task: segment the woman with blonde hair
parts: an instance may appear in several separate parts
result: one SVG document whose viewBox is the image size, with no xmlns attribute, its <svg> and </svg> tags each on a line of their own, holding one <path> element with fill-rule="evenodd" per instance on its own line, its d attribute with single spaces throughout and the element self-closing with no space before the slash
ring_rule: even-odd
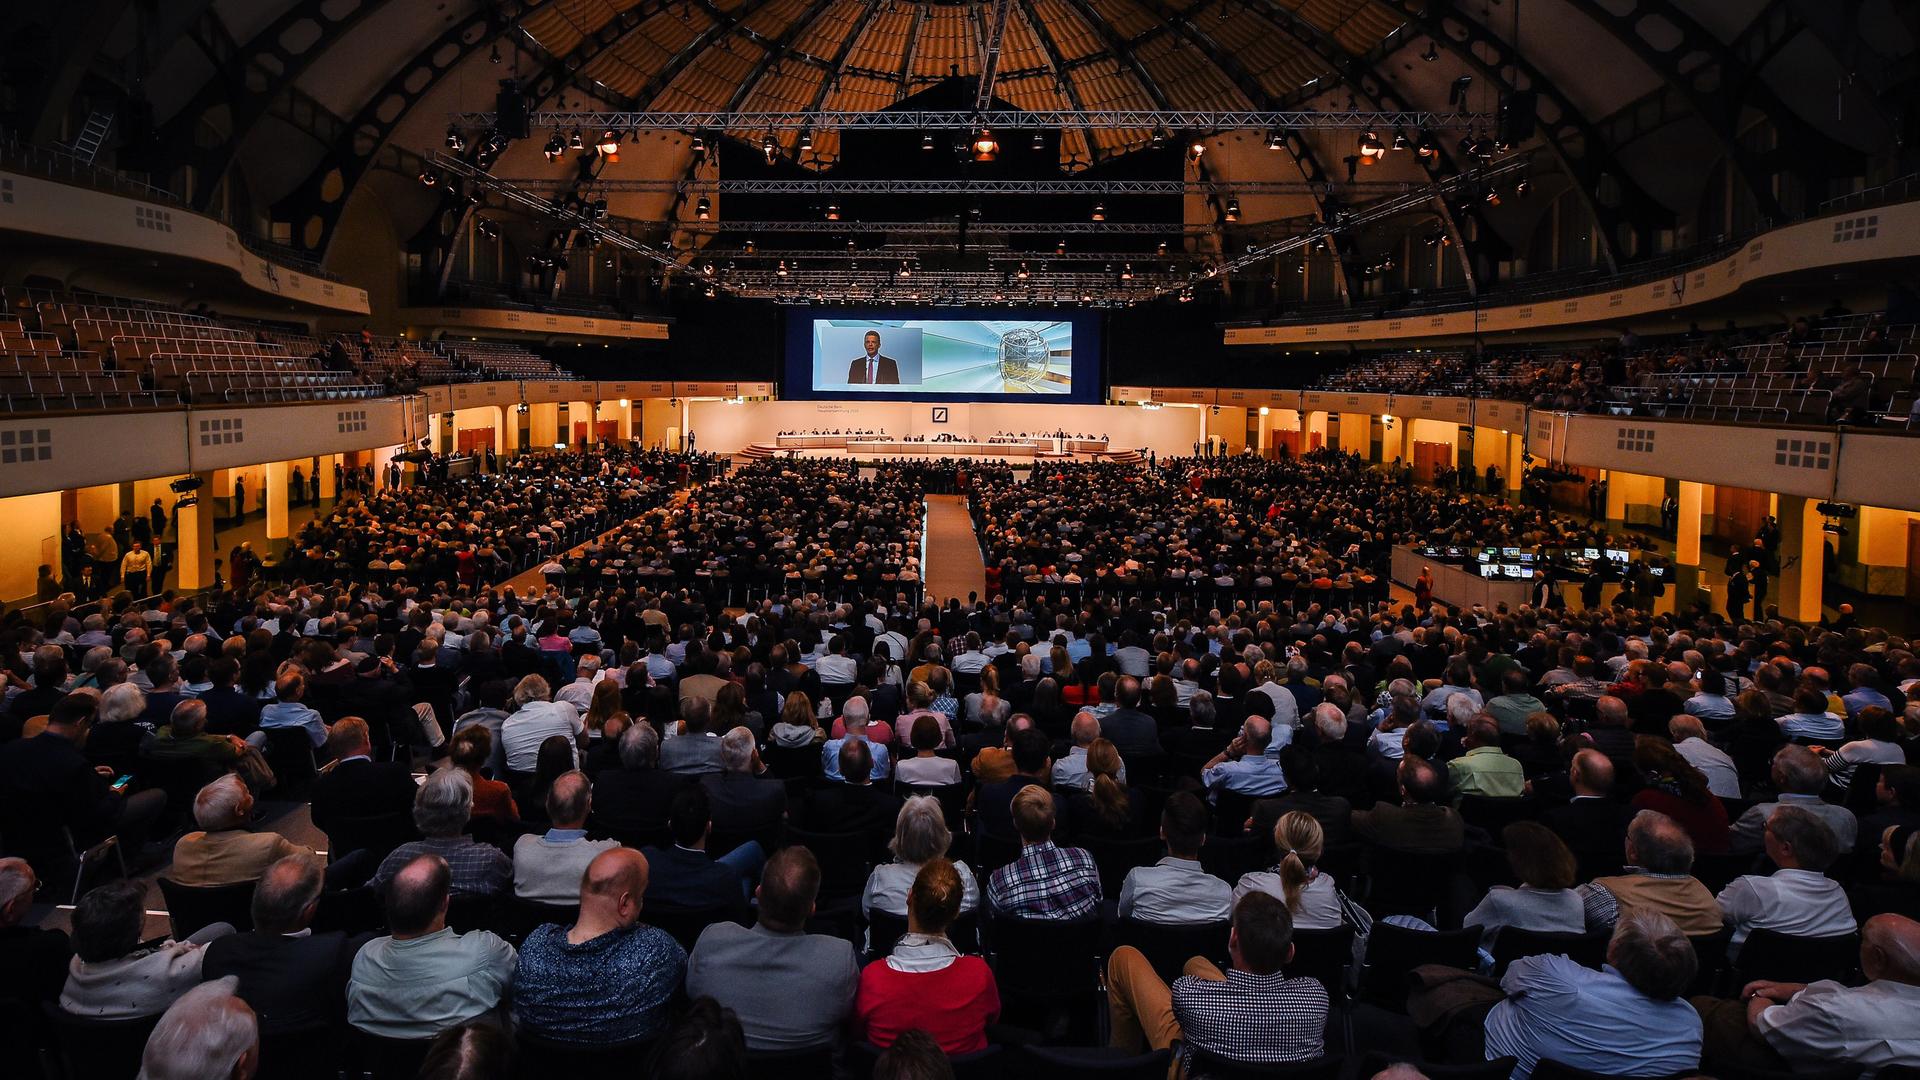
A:
<svg viewBox="0 0 1920 1080">
<path fill-rule="evenodd" d="M 981 669 L 979 676 L 979 690 L 965 696 L 962 711 L 964 724 L 971 729 L 1003 727 L 1011 713 L 1011 704 L 1000 696 L 1000 674 L 994 666 L 989 665 Z"/>
<path fill-rule="evenodd" d="M 818 745 L 826 740 L 826 733 L 819 725 L 812 702 L 804 692 L 794 691 L 787 695 L 779 719 L 769 731 L 769 741 L 771 745 L 792 749 Z"/>
<path fill-rule="evenodd" d="M 1281 861 L 1270 870 L 1245 873 L 1234 889 L 1235 900 L 1250 892 L 1264 892 L 1283 901 L 1292 915 L 1295 929 L 1320 930 L 1355 924 L 1354 905 L 1341 894 L 1331 876 L 1320 871 L 1317 864 L 1324 852 L 1324 829 L 1311 814 L 1295 810 L 1282 815 L 1274 826 L 1274 842 Z M 1365 932 L 1367 925 L 1355 925 L 1356 931 Z"/>
</svg>

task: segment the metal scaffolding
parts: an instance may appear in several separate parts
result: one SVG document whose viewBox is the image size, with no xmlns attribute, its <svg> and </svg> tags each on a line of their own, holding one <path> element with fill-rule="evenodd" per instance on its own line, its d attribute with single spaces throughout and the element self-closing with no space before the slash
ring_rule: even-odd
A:
<svg viewBox="0 0 1920 1080">
<path fill-rule="evenodd" d="M 530 115 L 532 128 L 564 131 L 631 133 L 645 131 L 724 131 L 753 132 L 843 130 L 979 130 L 1138 129 L 1181 135 L 1247 129 L 1427 130 L 1490 129 L 1496 122 L 1494 115 L 1466 112 L 1340 110 L 1058 110 L 910 110 L 854 111 L 797 109 L 782 111 L 687 111 L 537 112 Z M 454 112 L 449 120 L 457 128 L 484 131 L 496 127 L 495 112 Z"/>
</svg>

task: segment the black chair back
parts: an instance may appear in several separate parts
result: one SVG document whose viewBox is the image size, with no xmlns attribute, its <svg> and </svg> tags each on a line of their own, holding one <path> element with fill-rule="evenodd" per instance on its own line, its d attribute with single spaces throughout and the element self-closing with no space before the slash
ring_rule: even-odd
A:
<svg viewBox="0 0 1920 1080">
<path fill-rule="evenodd" d="M 1506 825 L 1535 818 L 1536 812 L 1535 802 L 1531 797 L 1497 798 L 1470 794 L 1462 796 L 1458 810 L 1467 824 L 1483 829 L 1497 842 Z"/>
<path fill-rule="evenodd" d="M 367 850 L 376 865 L 400 845 L 420 838 L 409 810 L 385 814 L 333 819 L 327 832 L 329 861 L 335 861 L 355 851 Z"/>
<path fill-rule="evenodd" d="M 341 1035 L 339 1030 L 331 1025 L 307 1029 L 261 1034 L 258 1076 L 289 1080 L 334 1080 L 338 1075 L 341 1058 Z"/>
<path fill-rule="evenodd" d="M 1264 869 L 1272 865 L 1274 852 L 1271 835 L 1250 834 L 1230 837 L 1210 836 L 1199 852 L 1203 869 L 1229 883 L 1235 883 L 1247 873 Z"/>
<path fill-rule="evenodd" d="M 200 789 L 227 772 L 221 765 L 203 757 L 142 757 L 136 763 L 135 780 L 143 786 L 160 790 L 166 794 L 169 820 L 179 821 L 190 817 L 194 801 Z"/>
<path fill-rule="evenodd" d="M 1037 1080 L 1163 1080 L 1169 1074 L 1170 1050 L 1163 1049 L 1142 1054 L 1134 1054 L 1108 1047 L 1056 1047 L 1022 1045 L 1013 1049 L 1024 1067 L 1015 1073 Z"/>
<path fill-rule="evenodd" d="M 909 931 L 906 917 L 875 909 L 868 913 L 869 941 L 869 956 L 878 958 L 889 954 L 899 939 Z M 948 930 L 948 938 L 962 954 L 977 954 L 980 950 L 977 910 L 962 913 Z"/>
<path fill-rule="evenodd" d="M 1404 1012 L 1409 988 L 1408 977 L 1414 968 L 1424 964 L 1440 964 L 1470 970 L 1474 969 L 1481 932 L 1476 926 L 1454 931 L 1424 931 L 1405 928 L 1382 922 L 1375 922 L 1370 935 L 1360 985 L 1361 997 L 1370 1003 L 1398 1012 Z"/>
<path fill-rule="evenodd" d="M 1239 837 L 1245 833 L 1245 824 L 1251 816 L 1255 797 L 1244 793 L 1223 789 L 1213 793 L 1214 804 L 1212 818 L 1214 835 L 1220 837 Z"/>
<path fill-rule="evenodd" d="M 809 780 L 822 775 L 821 750 L 816 746 L 793 748 L 774 745 L 768 745 L 761 750 L 762 761 L 772 776 L 785 780 Z"/>
<path fill-rule="evenodd" d="M 1859 965 L 1860 938 L 1858 932 L 1822 937 L 1797 937 L 1765 929 L 1755 929 L 1743 942 L 1734 965 L 1735 981 L 1740 987 L 1757 980 L 1808 984 L 1823 980 L 1847 982 Z"/>
<path fill-rule="evenodd" d="M 1598 969 L 1604 961 L 1609 935 L 1604 932 L 1570 933 L 1537 932 L 1514 927 L 1504 927 L 1497 933 L 1493 949 L 1496 974 L 1504 973 L 1510 963 L 1523 957 L 1539 955 L 1565 955 L 1584 966 Z"/>
<path fill-rule="evenodd" d="M 421 1070 L 421 1066 L 432 1043 L 432 1039 L 402 1039 L 382 1037 L 349 1027 L 351 1046 L 359 1067 L 358 1072 L 349 1070 L 349 1075 L 363 1074 L 371 1080 L 414 1080 Z"/>
<path fill-rule="evenodd" d="M 316 932 L 340 931 L 350 935 L 375 932 L 385 927 L 385 913 L 381 895 L 368 884 L 356 888 L 325 892 L 321 895 L 312 928 Z"/>
<path fill-rule="evenodd" d="M 997 1045 L 990 1045 L 984 1049 L 973 1053 L 949 1057 L 948 1061 L 953 1070 L 954 1080 L 1003 1080 L 1005 1069 L 1003 1049 Z M 870 1080 L 882 1050 L 870 1043 L 862 1042 L 848 1045 L 847 1060 L 852 1080 Z"/>
<path fill-rule="evenodd" d="M 1454 875 L 1461 862 L 1459 854 L 1435 854 L 1410 852 L 1375 846 L 1367 850 L 1366 857 L 1369 885 L 1366 906 L 1377 918 L 1395 914 L 1410 915 L 1431 920 L 1434 912 L 1447 900 Z"/>
<path fill-rule="evenodd" d="M 717 907 L 685 908 L 661 904 L 647 904 L 640 919 L 670 934 L 690 954 L 699 936 L 708 925 L 724 922 L 734 922 L 743 926 L 752 925 L 752 917 L 745 907 Z"/>
<path fill-rule="evenodd" d="M 1336 1054 L 1299 1062 L 1283 1063 L 1255 1063 L 1236 1061 L 1189 1045 L 1187 1049 L 1188 1059 L 1188 1076 L 1194 1080 L 1274 1080 L 1279 1077 L 1288 1080 L 1339 1080 L 1345 1067 L 1346 1059 Z"/>
<path fill-rule="evenodd" d="M 1694 982 L 1689 992 L 1693 994 L 1708 994 L 1713 992 L 1720 973 L 1725 968 L 1731 935 L 1731 928 L 1724 928 L 1716 933 L 1705 935 L 1689 935 L 1688 939 L 1695 951 L 1698 963 L 1698 968 Z"/>
<path fill-rule="evenodd" d="M 1131 945 L 1143 954 L 1163 981 L 1170 984 L 1181 975 L 1187 962 L 1194 957 L 1202 957 L 1224 967 L 1227 961 L 1227 946 L 1232 924 L 1229 920 L 1200 924 L 1160 924 L 1128 918 L 1120 920 L 1115 929 L 1114 938 L 1116 945 Z"/>
<path fill-rule="evenodd" d="M 865 831 L 819 832 L 790 827 L 786 831 L 786 843 L 790 846 L 803 846 L 813 853 L 821 867 L 820 896 L 825 897 L 858 896 L 863 890 L 872 867 L 877 838 Z"/>
<path fill-rule="evenodd" d="M 200 929 L 213 923 L 226 922 L 242 932 L 252 930 L 251 903 L 256 883 L 250 882 L 216 886 L 184 886 L 164 876 L 157 880 L 170 917 L 173 938 L 183 940 Z"/>
<path fill-rule="evenodd" d="M 988 919 L 988 932 L 996 978 L 1003 1005 L 1003 1023 L 1040 1031 L 1049 1042 L 1080 1042 L 1090 1040 L 1095 1032 L 1104 927 L 1098 915 L 1072 920 L 1019 919 L 995 915 Z"/>
<path fill-rule="evenodd" d="M 498 932 L 502 924 L 502 901 L 498 897 L 456 893 L 450 897 L 446 920 L 447 925 L 459 933 L 467 933 L 476 930 L 486 930 Z"/>
<path fill-rule="evenodd" d="M 625 1080 L 636 1075 L 638 1067 L 647 1061 L 656 1042 L 652 1039 L 602 1045 L 572 1043 L 544 1038 L 524 1027 L 516 1028 L 514 1037 L 518 1051 L 517 1075 L 523 1080 L 546 1080 L 551 1077 L 563 1076 L 577 1080 Z"/>
<path fill-rule="evenodd" d="M 501 921 L 506 939 L 517 947 L 533 931 L 543 925 L 553 923 L 568 927 L 579 919 L 579 904 L 563 905 L 544 903 L 513 897 L 507 901 Z"/>
<path fill-rule="evenodd" d="M 134 1080 L 141 1068 L 141 1060 L 147 1041 L 159 1019 L 159 1015 L 125 1020 L 100 1020 L 76 1016 L 61 1009 L 56 1002 L 43 1002 L 42 1012 L 52 1033 L 52 1042 L 63 1064 L 66 1076 L 74 1080 Z"/>
<path fill-rule="evenodd" d="M 933 797 L 940 803 L 945 822 L 953 835 L 958 835 L 963 831 L 966 794 L 965 782 L 943 785 L 914 785 L 895 781 L 894 794 L 903 800 L 919 796 Z"/>
<path fill-rule="evenodd" d="M 1016 860 L 1020 856 L 1021 844 L 1017 839 L 1002 837 L 979 829 L 975 834 L 975 857 L 973 867 L 977 876 L 983 880 L 991 875 L 993 871 Z"/>
<path fill-rule="evenodd" d="M 782 1052 L 748 1050 L 748 1075 L 758 1077 L 776 1077 L 782 1080 L 833 1080 L 833 1046 L 826 1046 Z"/>
<path fill-rule="evenodd" d="M 1755 872 L 1761 857 L 1754 854 L 1710 853 L 1696 855 L 1692 868 L 1692 874 L 1711 892 L 1717 894 L 1736 878 Z"/>
<path fill-rule="evenodd" d="M 1164 854 L 1165 848 L 1157 837 L 1122 839 L 1109 837 L 1088 836 L 1076 838 L 1077 844 L 1087 850 L 1094 860 L 1099 873 L 1103 896 L 1118 897 L 1128 873 L 1136 867 L 1153 865 Z"/>
<path fill-rule="evenodd" d="M 1343 997 L 1347 982 L 1346 973 L 1352 962 L 1353 948 L 1353 930 L 1351 926 L 1343 925 L 1333 929 L 1296 930 L 1293 937 L 1294 959 L 1284 968 L 1291 977 L 1312 977 L 1321 982 L 1328 992 L 1330 1001 L 1338 1001 Z"/>
<path fill-rule="evenodd" d="M 316 756 L 310 736 L 304 728 L 271 728 L 264 731 L 266 742 L 263 754 L 275 777 L 274 794 L 280 798 L 299 800 L 307 798 L 317 774 Z"/>
</svg>

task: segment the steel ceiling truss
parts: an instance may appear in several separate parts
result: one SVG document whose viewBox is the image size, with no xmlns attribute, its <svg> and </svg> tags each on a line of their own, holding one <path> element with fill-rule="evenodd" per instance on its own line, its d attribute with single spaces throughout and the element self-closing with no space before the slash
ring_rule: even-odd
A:
<svg viewBox="0 0 1920 1080">
<path fill-rule="evenodd" d="M 969 130 L 981 127 L 1015 130 L 1052 130 L 1070 127 L 1206 132 L 1253 129 L 1322 129 L 1353 130 L 1405 128 L 1456 130 L 1487 126 L 1494 120 L 1490 114 L 1422 111 L 1210 110 L 1151 109 L 1147 110 L 906 110 L 856 111 L 799 109 L 779 111 L 691 111 L 535 112 L 531 119 L 537 129 L 631 132 L 649 131 L 725 131 L 894 130 Z M 492 131 L 496 116 L 490 112 L 459 112 L 451 114 L 452 125 L 468 131 Z"/>
<path fill-rule="evenodd" d="M 1748 66 L 1736 51 L 1669 0 L 1611 0 L 1606 6 L 1594 0 L 1567 0 L 1573 7 L 1617 40 L 1685 99 L 1718 143 L 1736 177 L 1747 190 L 1761 216 L 1778 222 L 1786 218 L 1771 180 L 1780 173 L 1791 172 L 1810 180 L 1844 165 L 1859 166 L 1860 154 L 1811 127 L 1774 94 L 1756 69 Z M 1742 139 L 1742 113 L 1750 106 L 1764 114 L 1780 138 L 1778 150 L 1763 156 L 1750 149 Z M 1671 43 L 1654 44 L 1643 30 L 1651 25 Z M 1705 63 L 1681 66 L 1698 57 L 1707 58 Z"/>
<path fill-rule="evenodd" d="M 925 257 L 941 258 L 943 249 L 911 245 L 891 245 L 853 250 L 843 248 L 762 248 L 757 245 L 752 253 L 740 248 L 719 248 L 709 245 L 698 250 L 699 259 L 732 262 L 818 261 L 832 263 L 881 259 L 901 260 L 917 264 Z M 1107 263 L 1118 265 L 1131 261 L 1147 266 L 1164 264 L 1169 273 L 1181 272 L 1178 264 L 1192 263 L 1193 259 L 1183 248 L 1164 256 L 1140 250 L 1122 251 L 1017 251 L 1007 248 L 993 249 L 969 246 L 968 256 L 993 264 L 1026 264 L 1035 269 L 1058 264 Z"/>
<path fill-rule="evenodd" d="M 1552 82 L 1499 36 L 1461 10 L 1452 0 L 1376 0 L 1419 25 L 1429 38 L 1456 57 L 1481 79 L 1507 94 L 1523 89 L 1537 92 L 1539 103 L 1552 111 L 1536 110 L 1542 139 L 1572 181 L 1571 186 L 1597 223 L 1602 257 L 1611 271 L 1620 269 L 1619 231 L 1623 226 L 1634 230 L 1641 252 L 1653 251 L 1654 233 L 1673 224 L 1673 213 L 1643 189 L 1619 163 L 1601 132 Z"/>
<path fill-rule="evenodd" d="M 1240 181 L 1096 179 L 1065 178 L 1038 180 L 969 179 L 842 179 L 825 177 L 816 179 L 641 179 L 598 179 L 592 186 L 596 193 L 631 192 L 667 193 L 709 192 L 723 194 L 788 195 L 826 195 L 833 194 L 1102 196 L 1255 195 L 1401 194 L 1430 188 L 1430 183 L 1410 181 L 1361 181 L 1339 185 L 1323 180 Z M 567 179 L 519 179 L 515 181 L 530 190 L 551 192 L 571 189 Z"/>
</svg>

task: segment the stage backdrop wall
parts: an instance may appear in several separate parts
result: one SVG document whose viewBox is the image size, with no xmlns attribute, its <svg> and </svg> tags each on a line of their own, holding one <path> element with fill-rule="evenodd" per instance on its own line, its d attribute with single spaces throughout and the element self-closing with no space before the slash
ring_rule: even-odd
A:
<svg viewBox="0 0 1920 1080">
<path fill-rule="evenodd" d="M 1035 432 L 1062 430 L 1107 436 L 1114 448 L 1154 449 L 1159 455 L 1188 454 L 1200 436 L 1203 410 L 1182 408 L 1145 409 L 1134 406 L 972 403 L 931 404 L 863 401 L 751 401 L 736 405 L 710 399 L 689 402 L 689 423 L 702 450 L 731 453 L 755 442 L 770 443 L 779 431 L 869 429 L 895 436 L 952 434 L 956 436 L 988 437 L 998 431 Z M 946 423 L 934 423 L 935 409 L 945 409 Z"/>
</svg>

